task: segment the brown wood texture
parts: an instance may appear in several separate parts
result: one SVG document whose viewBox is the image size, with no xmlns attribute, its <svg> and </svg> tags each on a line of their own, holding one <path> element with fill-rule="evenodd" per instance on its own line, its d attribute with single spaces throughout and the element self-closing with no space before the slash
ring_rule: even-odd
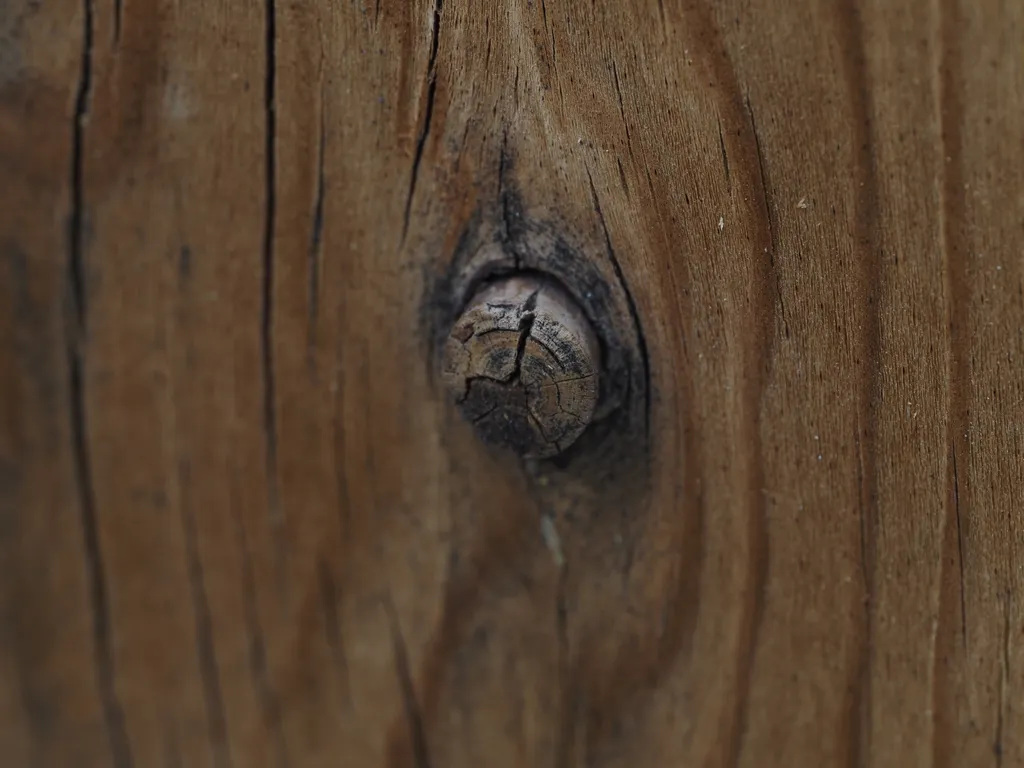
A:
<svg viewBox="0 0 1024 768">
<path fill-rule="evenodd" d="M 508 0 L 264 0 L 8 0 L 0 4 L 0 764 L 7 766 L 236 766 L 1024 766 L 1024 5 L 1016 0 Z M 459 252 L 514 230 L 581 253 L 595 285 L 626 285 L 629 298 L 607 309 L 637 322 L 632 348 L 631 406 L 595 451 L 564 462 L 525 462 L 484 446 L 442 392 L 435 353 Z"/>
</svg>

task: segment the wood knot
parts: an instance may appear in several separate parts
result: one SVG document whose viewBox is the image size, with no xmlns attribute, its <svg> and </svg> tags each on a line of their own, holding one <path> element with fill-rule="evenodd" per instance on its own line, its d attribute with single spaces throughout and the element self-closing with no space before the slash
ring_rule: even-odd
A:
<svg viewBox="0 0 1024 768">
<path fill-rule="evenodd" d="M 574 300 L 557 284 L 540 276 L 512 276 L 486 284 L 476 293 L 452 328 L 443 350 L 442 377 L 455 403 L 487 443 L 507 447 L 528 458 L 550 458 L 571 446 L 589 425 L 599 398 L 600 346 L 594 330 Z"/>
</svg>

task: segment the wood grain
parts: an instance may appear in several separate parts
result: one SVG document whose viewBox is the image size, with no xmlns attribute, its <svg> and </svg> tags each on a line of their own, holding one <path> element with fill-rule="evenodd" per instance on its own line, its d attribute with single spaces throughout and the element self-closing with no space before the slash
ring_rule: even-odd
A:
<svg viewBox="0 0 1024 768">
<path fill-rule="evenodd" d="M 1011 0 L 768 2 L 669 0 L 234 2 L 13 0 L 0 9 L 0 756 L 13 766 L 568 766 L 696 765 L 1011 766 L 1024 764 L 1024 525 L 1024 54 L 1024 6 Z M 443 391 L 437 354 L 475 267 L 487 259 L 551 273 L 598 308 L 615 382 L 616 406 L 567 459 L 533 462 L 482 445 Z"/>
</svg>

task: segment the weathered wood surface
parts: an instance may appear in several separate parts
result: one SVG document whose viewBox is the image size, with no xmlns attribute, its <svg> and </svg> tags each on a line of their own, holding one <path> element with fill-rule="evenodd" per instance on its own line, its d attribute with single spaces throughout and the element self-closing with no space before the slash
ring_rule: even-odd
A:
<svg viewBox="0 0 1024 768">
<path fill-rule="evenodd" d="M 8 0 L 0 5 L 0 758 L 4 766 L 259 766 L 1024 765 L 1024 4 L 1011 0 L 717 2 L 692 0 L 328 1 Z M 485 448 L 443 395 L 433 345 L 453 261 L 467 239 L 523 223 L 573 244 L 603 280 L 629 286 L 649 373 L 649 398 L 591 459 L 536 466 Z"/>
</svg>

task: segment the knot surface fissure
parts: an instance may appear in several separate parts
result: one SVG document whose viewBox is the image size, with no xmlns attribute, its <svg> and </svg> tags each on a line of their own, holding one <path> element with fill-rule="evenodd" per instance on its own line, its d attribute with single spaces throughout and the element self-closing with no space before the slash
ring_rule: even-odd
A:
<svg viewBox="0 0 1024 768">
<path fill-rule="evenodd" d="M 536 276 L 515 276 L 485 285 L 473 298 L 452 329 L 444 347 L 443 378 L 457 406 L 486 442 L 507 447 L 526 457 L 543 458 L 557 455 L 574 442 L 589 424 L 598 400 L 600 347 L 593 329 L 572 298 L 555 283 Z"/>
</svg>

